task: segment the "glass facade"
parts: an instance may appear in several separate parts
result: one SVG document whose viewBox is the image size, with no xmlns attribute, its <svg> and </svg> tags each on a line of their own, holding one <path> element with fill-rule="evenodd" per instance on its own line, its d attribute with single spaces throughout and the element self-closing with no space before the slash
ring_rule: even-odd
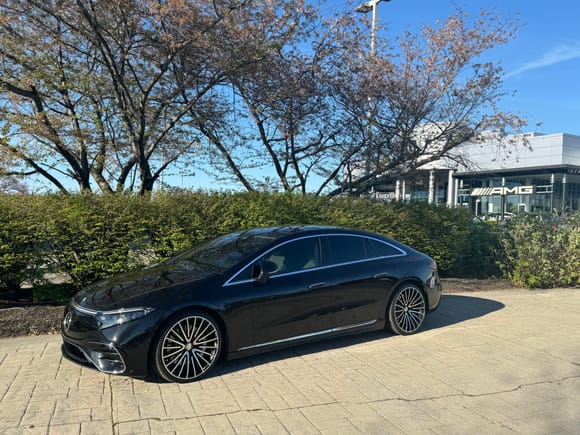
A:
<svg viewBox="0 0 580 435">
<path fill-rule="evenodd" d="M 543 214 L 559 214 L 580 210 L 580 168 L 572 167 L 562 167 L 551 170 L 534 168 L 528 170 L 483 172 L 477 173 L 456 173 L 452 170 L 444 169 L 422 170 L 396 181 L 387 192 L 377 192 L 377 196 L 382 197 L 389 201 L 422 201 L 438 205 L 469 208 L 476 215 L 486 217 L 502 217 L 524 212 Z"/>
<path fill-rule="evenodd" d="M 580 136 L 565 133 L 545 134 L 535 132 L 499 137 L 495 132 L 482 141 L 466 142 L 453 151 L 464 160 L 459 163 L 457 159 L 432 162 L 415 172 L 382 187 L 375 195 L 389 201 L 425 201 L 432 204 L 469 208 L 475 214 L 482 216 L 501 216 L 523 212 L 543 214 L 559 214 L 580 210 Z M 500 154 L 506 146 L 510 146 L 508 153 Z"/>
<path fill-rule="evenodd" d="M 510 175 L 509 171 L 504 174 L 479 174 L 459 175 L 461 188 L 458 193 L 458 204 L 470 208 L 475 214 L 484 216 L 509 215 L 523 212 L 543 214 L 551 213 L 558 214 L 580 210 L 580 175 L 566 172 L 562 167 L 562 171 L 549 174 L 534 174 L 532 169 L 529 174 Z"/>
</svg>

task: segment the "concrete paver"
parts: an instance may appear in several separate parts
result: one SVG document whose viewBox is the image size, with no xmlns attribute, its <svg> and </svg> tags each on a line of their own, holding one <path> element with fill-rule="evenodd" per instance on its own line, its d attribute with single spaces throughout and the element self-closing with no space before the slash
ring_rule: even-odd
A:
<svg viewBox="0 0 580 435">
<path fill-rule="evenodd" d="M 59 336 L 26 337 L 0 340 L 0 433 L 63 434 L 212 433 L 253 434 L 291 433 L 302 434 L 350 433 L 437 434 L 470 433 L 575 434 L 580 432 L 580 290 L 557 289 L 544 291 L 519 290 L 445 295 L 440 309 L 428 317 L 423 332 L 405 338 L 380 332 L 341 338 L 220 364 L 212 377 L 190 384 L 172 384 L 148 382 L 121 376 L 110 376 L 75 364 L 61 357 Z"/>
</svg>

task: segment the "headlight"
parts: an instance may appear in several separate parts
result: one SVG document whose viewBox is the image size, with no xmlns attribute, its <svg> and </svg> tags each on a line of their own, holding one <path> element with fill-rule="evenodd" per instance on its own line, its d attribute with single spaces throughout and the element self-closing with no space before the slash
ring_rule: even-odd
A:
<svg viewBox="0 0 580 435">
<path fill-rule="evenodd" d="M 153 311 L 153 308 L 131 308 L 129 309 L 122 309 L 113 311 L 101 312 L 96 313 L 96 317 L 100 325 L 98 329 L 103 329 L 108 328 L 112 326 L 120 325 L 143 317 Z"/>
</svg>

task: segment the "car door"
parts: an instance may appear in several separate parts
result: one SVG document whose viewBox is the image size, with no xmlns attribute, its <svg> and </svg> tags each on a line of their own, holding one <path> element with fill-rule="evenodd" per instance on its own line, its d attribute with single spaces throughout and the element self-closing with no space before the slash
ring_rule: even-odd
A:
<svg viewBox="0 0 580 435">
<path fill-rule="evenodd" d="M 382 252 L 377 252 L 376 240 L 356 235 L 330 235 L 322 239 L 322 246 L 325 257 L 330 266 L 327 270 L 327 275 L 324 279 L 334 298 L 331 321 L 332 327 L 341 327 L 356 326 L 373 322 L 382 317 L 386 301 L 394 281 L 395 274 L 393 268 L 397 266 L 393 259 L 405 253 L 393 247 L 385 246 Z"/>
<path fill-rule="evenodd" d="M 251 313 L 254 332 L 253 337 L 253 345 L 245 348 L 265 346 L 279 341 L 286 342 L 329 329 L 331 316 L 328 306 L 330 299 L 327 289 L 318 286 L 319 280 L 320 245 L 318 236 L 308 236 L 284 243 L 272 249 L 254 263 L 262 264 L 277 265 L 264 283 L 242 283 L 237 290 L 249 292 L 251 301 L 243 308 L 247 313 Z M 240 276 L 250 275 L 251 265 Z"/>
<path fill-rule="evenodd" d="M 329 300 L 326 290 L 320 287 L 318 278 L 320 258 L 320 246 L 318 237 L 305 237 L 284 244 L 274 249 L 264 256 L 263 260 L 272 262 L 279 266 L 278 270 L 270 275 L 268 282 L 261 287 L 263 299 L 255 305 L 255 335 L 258 343 L 264 343 L 284 339 L 290 339 L 323 331 L 330 327 L 330 313 L 327 308 Z"/>
</svg>

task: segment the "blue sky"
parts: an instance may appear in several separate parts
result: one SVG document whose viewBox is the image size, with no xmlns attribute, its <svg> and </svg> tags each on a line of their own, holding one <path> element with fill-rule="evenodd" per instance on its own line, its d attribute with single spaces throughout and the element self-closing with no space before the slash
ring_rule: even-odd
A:
<svg viewBox="0 0 580 435">
<path fill-rule="evenodd" d="M 580 8 L 577 1 L 567 0 L 552 1 L 522 0 L 487 1 L 481 0 L 392 0 L 378 4 L 378 17 L 380 24 L 387 27 L 387 37 L 394 37 L 407 29 L 415 31 L 425 24 L 434 25 L 438 19 L 443 20 L 458 7 L 472 15 L 477 15 L 481 8 L 500 10 L 507 17 L 512 17 L 520 23 L 521 29 L 511 42 L 487 52 L 486 60 L 497 61 L 504 70 L 504 89 L 510 92 L 510 96 L 503 99 L 499 108 L 518 113 L 528 120 L 526 131 L 536 131 L 546 133 L 564 132 L 580 135 Z M 347 1 L 329 0 L 326 7 L 330 11 L 344 10 Z M 353 6 L 359 5 L 358 0 L 353 0 Z M 539 128 L 536 123 L 543 123 Z"/>
</svg>

